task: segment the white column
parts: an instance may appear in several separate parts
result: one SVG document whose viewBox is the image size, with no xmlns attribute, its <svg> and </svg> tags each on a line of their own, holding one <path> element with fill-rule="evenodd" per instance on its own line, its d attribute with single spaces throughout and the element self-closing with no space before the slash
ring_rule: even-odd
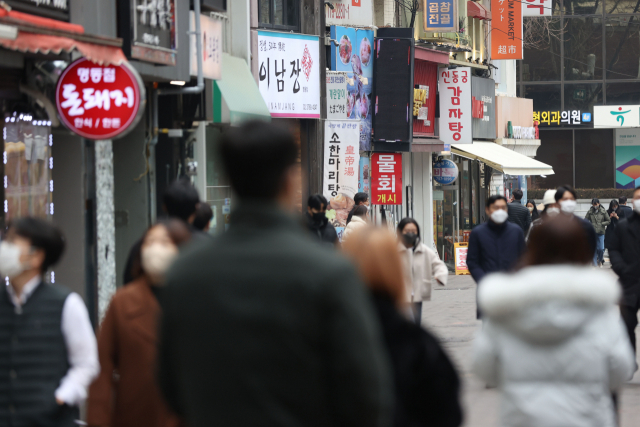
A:
<svg viewBox="0 0 640 427">
<path fill-rule="evenodd" d="M 115 233 L 113 155 L 112 140 L 97 140 L 95 144 L 96 201 L 97 267 L 98 311 L 99 322 L 103 319 L 111 299 L 116 290 Z"/>
</svg>

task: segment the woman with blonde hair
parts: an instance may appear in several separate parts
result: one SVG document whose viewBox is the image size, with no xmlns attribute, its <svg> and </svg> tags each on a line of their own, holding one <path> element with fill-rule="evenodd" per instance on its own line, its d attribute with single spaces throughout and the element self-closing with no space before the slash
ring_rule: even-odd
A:
<svg viewBox="0 0 640 427">
<path fill-rule="evenodd" d="M 462 415 L 459 399 L 459 379 L 451 362 L 434 336 L 419 326 L 405 318 L 400 312 L 407 307 L 403 267 L 397 248 L 397 241 L 394 235 L 386 230 L 372 227 L 365 227 L 353 232 L 349 239 L 343 246 L 343 250 L 356 265 L 364 282 L 369 289 L 381 324 L 383 334 L 394 372 L 396 395 L 396 404 L 393 427 L 425 426 L 440 427 L 456 427 L 462 424 Z"/>
</svg>

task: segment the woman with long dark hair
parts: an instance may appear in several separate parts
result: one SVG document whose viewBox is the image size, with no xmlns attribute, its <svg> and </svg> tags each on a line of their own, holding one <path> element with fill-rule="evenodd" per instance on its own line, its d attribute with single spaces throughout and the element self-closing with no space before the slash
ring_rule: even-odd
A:
<svg viewBox="0 0 640 427">
<path fill-rule="evenodd" d="M 605 233 L 605 248 L 608 248 L 614 235 L 614 231 L 620 218 L 618 214 L 619 212 L 619 204 L 617 200 L 613 199 L 610 203 L 608 210 L 607 208 L 607 213 L 611 221 L 611 222 L 607 227 Z"/>
<path fill-rule="evenodd" d="M 528 209 L 531 215 L 532 219 L 532 221 L 534 221 L 540 217 L 535 201 L 531 199 L 527 201 L 526 206 Z"/>
<path fill-rule="evenodd" d="M 547 219 L 530 233 L 528 251 L 521 261 L 519 270 L 511 274 L 498 274 L 486 277 L 478 291 L 479 305 L 484 315 L 482 328 L 474 344 L 475 354 L 473 369 L 486 383 L 498 386 L 502 393 L 502 426 L 535 427 L 552 426 L 575 427 L 591 426 L 615 427 L 616 419 L 612 394 L 630 378 L 634 370 L 634 356 L 616 305 L 622 293 L 614 275 L 591 268 L 593 254 L 581 224 L 565 214 Z"/>
</svg>

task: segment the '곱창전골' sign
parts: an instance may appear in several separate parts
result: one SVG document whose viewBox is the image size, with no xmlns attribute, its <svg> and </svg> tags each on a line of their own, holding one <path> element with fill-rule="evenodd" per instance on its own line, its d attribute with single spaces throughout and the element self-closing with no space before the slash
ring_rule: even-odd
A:
<svg viewBox="0 0 640 427">
<path fill-rule="evenodd" d="M 121 66 L 109 65 L 102 66 L 82 58 L 68 65 L 58 80 L 56 91 L 56 104 L 59 115 L 64 124 L 75 133 L 89 139 L 110 139 L 122 135 L 135 126 L 141 116 L 146 97 L 143 84 L 137 72 L 125 62 Z"/>
</svg>

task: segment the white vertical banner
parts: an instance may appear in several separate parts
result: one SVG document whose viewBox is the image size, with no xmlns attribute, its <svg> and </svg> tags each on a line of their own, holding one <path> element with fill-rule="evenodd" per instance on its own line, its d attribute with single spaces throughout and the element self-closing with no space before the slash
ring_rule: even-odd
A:
<svg viewBox="0 0 640 427">
<path fill-rule="evenodd" d="M 334 119 L 346 119 L 351 115 L 347 108 L 347 99 L 349 95 L 347 88 L 347 72 L 326 71 L 326 87 L 327 109 L 327 119 L 333 120 Z"/>
<path fill-rule="evenodd" d="M 354 197 L 358 189 L 359 162 L 360 158 L 359 151 L 360 130 L 358 121 L 348 120 L 326 120 L 325 124 L 323 194 L 329 202 L 328 210 L 335 210 L 334 225 L 338 227 L 346 227 L 346 219 L 350 210 L 354 205 Z"/>
<path fill-rule="evenodd" d="M 440 100 L 440 139 L 446 144 L 472 144 L 472 105 L 471 72 L 469 67 L 463 67 L 451 70 L 444 68 L 438 70 L 438 80 Z"/>
<path fill-rule="evenodd" d="M 209 17 L 205 15 L 200 15 L 202 52 L 203 76 L 208 79 L 217 80 L 221 79 L 222 47 L 222 23 L 218 20 Z M 190 34 L 190 47 L 191 51 L 190 60 L 190 76 L 197 76 L 197 61 L 196 34 Z M 195 33 L 195 14 L 192 10 L 190 13 L 190 30 Z"/>
</svg>

